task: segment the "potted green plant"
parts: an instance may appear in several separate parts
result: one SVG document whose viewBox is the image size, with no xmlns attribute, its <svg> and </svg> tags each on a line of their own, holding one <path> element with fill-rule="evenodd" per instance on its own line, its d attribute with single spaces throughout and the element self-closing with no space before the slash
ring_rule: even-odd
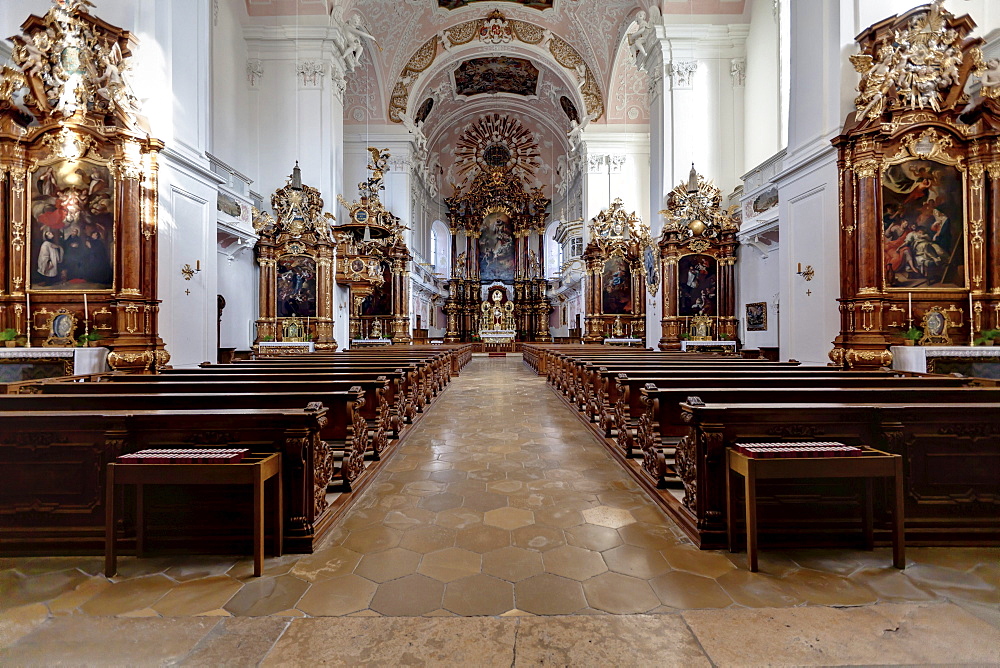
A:
<svg viewBox="0 0 1000 668">
<path fill-rule="evenodd" d="M 680 339 L 685 340 L 690 340 L 691 337 L 689 333 L 685 332 L 682 332 L 679 336 Z"/>
<path fill-rule="evenodd" d="M 727 341 L 731 338 L 729 334 L 723 333 L 719 335 L 719 340 L 723 341 Z"/>
<path fill-rule="evenodd" d="M 93 332 L 82 334 L 77 338 L 78 347 L 88 347 L 92 346 L 95 342 L 101 338 L 98 332 Z"/>
<path fill-rule="evenodd" d="M 974 345 L 993 346 L 995 339 L 1000 338 L 1000 329 L 990 329 L 986 330 L 982 330 L 979 337 L 974 340 Z"/>
<path fill-rule="evenodd" d="M 904 340 L 904 345 L 910 346 L 914 346 L 918 340 L 922 337 L 923 333 L 921 329 L 912 326 L 901 334 Z"/>
<path fill-rule="evenodd" d="M 17 331 L 13 328 L 8 328 L 0 331 L 0 341 L 3 341 L 6 347 L 14 347 L 16 344 Z"/>
<path fill-rule="evenodd" d="M 261 338 L 262 343 L 263 342 L 271 342 L 275 340 L 273 336 L 268 335 Z"/>
</svg>

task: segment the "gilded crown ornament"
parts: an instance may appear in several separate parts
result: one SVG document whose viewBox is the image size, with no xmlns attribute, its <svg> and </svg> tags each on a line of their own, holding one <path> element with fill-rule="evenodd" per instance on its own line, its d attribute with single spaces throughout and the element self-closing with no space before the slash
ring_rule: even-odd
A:
<svg viewBox="0 0 1000 668">
<path fill-rule="evenodd" d="M 736 232 L 740 227 L 739 209 L 736 205 L 727 209 L 722 207 L 722 191 L 699 175 L 692 164 L 688 180 L 677 185 L 667 196 L 667 208 L 659 211 L 667 220 L 662 234 L 679 233 L 691 239 L 708 238 L 717 238 L 721 232 Z"/>
</svg>

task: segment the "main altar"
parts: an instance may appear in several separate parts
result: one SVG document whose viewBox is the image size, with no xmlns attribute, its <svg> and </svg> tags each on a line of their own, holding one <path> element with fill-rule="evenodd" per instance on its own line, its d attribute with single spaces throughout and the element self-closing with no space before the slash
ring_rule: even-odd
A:
<svg viewBox="0 0 1000 668">
<path fill-rule="evenodd" d="M 550 200 L 543 195 L 541 187 L 529 187 L 525 184 L 537 168 L 537 145 L 529 132 L 512 119 L 484 116 L 459 139 L 458 152 L 468 179 L 446 200 L 451 238 L 451 273 L 444 310 L 447 316 L 446 342 L 467 342 L 477 337 L 484 342 L 507 343 L 547 339 L 552 307 L 546 295 L 548 284 L 544 277 L 543 237 Z"/>
</svg>

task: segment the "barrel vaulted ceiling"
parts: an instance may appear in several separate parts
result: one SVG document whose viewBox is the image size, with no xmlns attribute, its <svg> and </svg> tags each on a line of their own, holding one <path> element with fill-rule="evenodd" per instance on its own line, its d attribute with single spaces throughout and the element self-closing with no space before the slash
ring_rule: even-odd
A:
<svg viewBox="0 0 1000 668">
<path fill-rule="evenodd" d="M 595 125 L 648 124 L 647 80 L 624 43 L 638 16 L 656 4 L 665 21 L 716 23 L 744 22 L 746 0 L 245 0 L 250 21 L 273 22 L 302 21 L 314 24 L 328 13 L 341 21 L 350 22 L 376 39 L 376 47 L 367 38 L 361 63 L 348 78 L 345 99 L 346 125 L 400 123 L 409 128 L 418 120 L 427 141 L 428 154 L 440 156 L 443 171 L 455 171 L 443 146 L 453 145 L 465 129 L 487 113 L 517 116 L 535 134 L 541 154 L 542 173 L 553 171 L 557 158 L 569 149 L 568 135 L 574 113 L 583 122 L 589 115 Z M 505 27 L 485 37 L 479 33 L 491 16 L 503 18 L 488 25 Z M 419 111 L 432 107 L 426 119 L 418 119 Z M 464 87 L 478 94 L 461 95 Z M 504 74 L 504 65 L 514 68 Z"/>
</svg>

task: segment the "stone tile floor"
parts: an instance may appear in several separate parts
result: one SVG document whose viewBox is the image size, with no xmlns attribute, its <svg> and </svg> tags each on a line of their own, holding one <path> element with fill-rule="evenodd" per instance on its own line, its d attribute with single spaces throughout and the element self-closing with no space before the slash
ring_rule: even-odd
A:
<svg viewBox="0 0 1000 668">
<path fill-rule="evenodd" d="M 70 663 L 235 663 L 364 662 L 510 663 L 512 651 L 519 663 L 626 663 L 611 650 L 652 652 L 665 663 L 768 663 L 841 663 L 1000 662 L 1000 549 L 910 548 L 905 571 L 891 569 L 889 550 L 766 550 L 760 554 L 761 573 L 747 573 L 744 555 L 697 550 L 613 460 L 577 417 L 518 358 L 476 358 L 417 424 L 387 466 L 317 553 L 267 559 L 264 578 L 253 578 L 248 558 L 199 556 L 120 560 L 119 575 L 106 580 L 100 558 L 0 558 L 0 664 Z M 496 644 L 495 656 L 470 649 L 475 643 Z M 332 623 L 324 617 L 393 617 Z M 769 631 L 743 641 L 753 623 Z M 312 651 L 316 644 L 330 649 L 321 658 Z M 447 621 L 432 617 L 481 618 Z"/>
</svg>

